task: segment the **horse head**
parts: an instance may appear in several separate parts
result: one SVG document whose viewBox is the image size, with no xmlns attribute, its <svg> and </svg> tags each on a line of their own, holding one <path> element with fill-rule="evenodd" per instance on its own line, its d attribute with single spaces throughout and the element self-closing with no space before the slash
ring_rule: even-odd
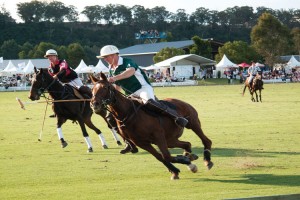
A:
<svg viewBox="0 0 300 200">
<path fill-rule="evenodd" d="M 114 103 L 116 100 L 114 95 L 116 90 L 112 84 L 108 82 L 107 77 L 101 71 L 100 75 L 100 79 L 97 78 L 92 75 L 90 75 L 91 80 L 93 84 L 92 93 L 93 95 L 90 103 L 91 107 L 95 113 L 99 112 L 105 108 L 109 105 Z"/>
<path fill-rule="evenodd" d="M 33 101 L 35 100 L 39 100 L 41 95 L 43 94 L 45 90 L 49 89 L 50 85 L 53 81 L 54 80 L 52 76 L 47 72 L 48 71 L 43 69 L 37 70 L 36 66 L 35 68 L 34 66 L 34 72 L 31 83 L 31 88 L 30 90 L 29 97 L 27 97 Z"/>
</svg>

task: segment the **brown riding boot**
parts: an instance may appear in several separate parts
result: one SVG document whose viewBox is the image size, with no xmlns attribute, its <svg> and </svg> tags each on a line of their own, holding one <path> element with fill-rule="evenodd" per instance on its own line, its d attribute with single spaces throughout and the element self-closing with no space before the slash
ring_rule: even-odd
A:
<svg viewBox="0 0 300 200">
<path fill-rule="evenodd" d="M 145 105 L 152 110 L 156 112 L 164 114 L 173 119 L 174 119 L 176 124 L 182 127 L 185 127 L 187 125 L 188 121 L 187 119 L 183 117 L 178 115 L 178 114 L 175 110 L 171 109 L 167 106 L 163 104 L 158 101 L 152 100 L 154 99 L 149 99 L 146 103 Z"/>
</svg>

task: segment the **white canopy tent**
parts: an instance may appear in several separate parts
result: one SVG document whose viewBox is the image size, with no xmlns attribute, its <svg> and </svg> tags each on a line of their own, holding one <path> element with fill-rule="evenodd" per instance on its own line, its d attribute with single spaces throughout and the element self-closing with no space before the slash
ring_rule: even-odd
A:
<svg viewBox="0 0 300 200">
<path fill-rule="evenodd" d="M 24 73 L 21 69 L 16 67 L 10 60 L 8 64 L 2 72 L 2 73 L 4 72 L 10 74 L 24 74 Z"/>
<path fill-rule="evenodd" d="M 91 65 L 86 67 L 85 67 L 80 70 L 80 73 L 94 73 L 95 71 L 95 67 Z"/>
<path fill-rule="evenodd" d="M 290 69 L 296 67 L 300 67 L 300 62 L 296 60 L 297 59 L 293 56 L 291 56 L 290 60 L 287 62 L 286 67 Z"/>
<path fill-rule="evenodd" d="M 222 60 L 221 58 L 221 61 L 217 64 L 216 65 L 216 70 L 219 70 L 232 67 L 236 68 L 240 67 L 238 65 L 230 61 L 224 53 Z"/>
<path fill-rule="evenodd" d="M 30 74 L 34 72 L 34 66 L 31 60 L 29 60 L 29 61 L 23 70 L 23 73 L 26 74 Z"/>
<path fill-rule="evenodd" d="M 147 71 L 152 70 L 159 70 L 163 69 L 163 67 L 155 65 L 152 65 L 148 67 L 141 67 L 141 66 L 139 67 Z"/>
<path fill-rule="evenodd" d="M 182 55 L 176 56 L 155 64 L 155 67 L 161 67 L 166 70 L 168 67 L 170 70 L 170 76 L 174 75 L 176 77 L 183 77 L 187 78 L 191 77 L 196 73 L 200 78 L 200 66 L 215 65 L 216 63 L 215 61 L 198 55 L 192 54 L 185 54 L 187 55 Z M 148 68 L 147 66 L 146 71 Z"/>
<path fill-rule="evenodd" d="M 96 73 L 100 73 L 100 72 L 104 73 L 108 73 L 109 71 L 108 67 L 105 66 L 101 60 L 100 58 L 96 66 L 95 67 L 94 72 Z"/>
<path fill-rule="evenodd" d="M 230 61 L 225 54 L 224 54 L 221 60 L 217 65 L 216 63 L 216 70 L 214 70 L 214 77 L 218 76 L 217 75 L 217 73 L 216 75 L 217 71 L 220 71 L 221 73 L 221 77 L 225 78 L 223 77 L 225 77 L 224 72 L 226 68 L 236 68 L 240 67 L 236 64 Z"/>
<path fill-rule="evenodd" d="M 75 70 L 77 74 L 78 73 L 86 73 L 81 71 L 83 70 L 81 69 L 88 67 L 84 61 L 83 62 L 83 58 L 80 63 Z"/>
</svg>

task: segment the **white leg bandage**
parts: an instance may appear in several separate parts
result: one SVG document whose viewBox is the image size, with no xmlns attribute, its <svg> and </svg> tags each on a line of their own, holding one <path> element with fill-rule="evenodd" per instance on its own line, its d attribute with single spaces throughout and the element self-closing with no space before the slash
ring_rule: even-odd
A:
<svg viewBox="0 0 300 200">
<path fill-rule="evenodd" d="M 105 139 L 102 134 L 101 132 L 100 134 L 98 134 L 100 140 L 102 144 L 102 146 L 105 145 L 107 145 Z"/>
<path fill-rule="evenodd" d="M 57 128 L 58 139 L 59 138 L 60 139 L 64 138 L 62 131 L 62 128 Z"/>
<path fill-rule="evenodd" d="M 84 137 L 87 144 L 88 148 L 92 148 L 92 145 L 89 137 Z"/>
<path fill-rule="evenodd" d="M 120 141 L 117 135 L 117 133 L 115 129 L 113 127 L 111 130 L 113 136 L 116 141 Z"/>
</svg>

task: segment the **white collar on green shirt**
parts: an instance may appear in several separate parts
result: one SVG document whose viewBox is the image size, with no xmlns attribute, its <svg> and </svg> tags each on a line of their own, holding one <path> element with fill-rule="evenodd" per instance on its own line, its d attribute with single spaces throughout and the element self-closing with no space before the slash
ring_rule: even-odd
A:
<svg viewBox="0 0 300 200">
<path fill-rule="evenodd" d="M 123 63 L 123 58 L 119 56 L 118 62 L 118 66 L 116 68 L 120 65 L 124 64 Z M 109 65 L 109 69 L 111 69 L 111 65 Z"/>
</svg>

